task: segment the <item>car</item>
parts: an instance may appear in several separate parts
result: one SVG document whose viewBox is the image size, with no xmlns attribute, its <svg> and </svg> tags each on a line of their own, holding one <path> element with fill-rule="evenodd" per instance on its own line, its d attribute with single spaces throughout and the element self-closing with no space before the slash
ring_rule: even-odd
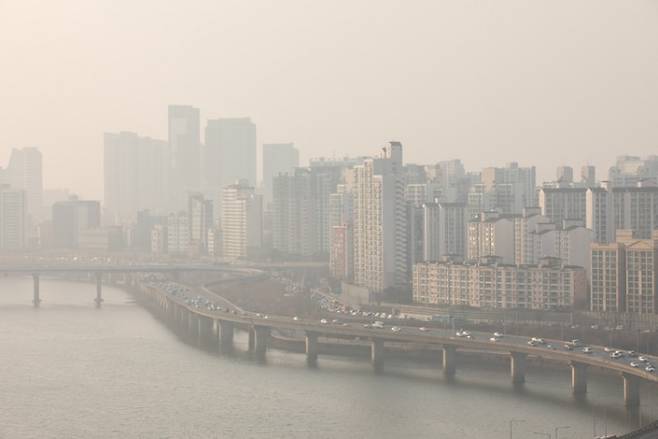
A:
<svg viewBox="0 0 658 439">
<path fill-rule="evenodd" d="M 638 362 L 634 361 L 630 363 L 630 366 L 634 368 L 639 368 L 641 364 Z"/>
<path fill-rule="evenodd" d="M 570 343 L 575 347 L 582 347 L 583 345 L 582 341 L 579 339 L 572 339 Z"/>
<path fill-rule="evenodd" d="M 536 337 L 532 337 L 531 340 L 532 341 L 539 345 L 545 344 L 545 342 L 543 338 Z"/>
<path fill-rule="evenodd" d="M 530 340 L 526 343 L 531 346 L 538 346 L 539 344 L 538 342 L 533 339 Z"/>
<path fill-rule="evenodd" d="M 643 356 L 639 356 L 638 359 L 640 362 L 647 363 L 649 362 L 649 359 L 647 357 Z"/>
<path fill-rule="evenodd" d="M 401 331 L 401 328 L 397 326 L 393 326 L 392 328 L 391 326 L 391 331 L 396 332 L 396 333 Z"/>
<path fill-rule="evenodd" d="M 489 340 L 489 341 L 494 342 L 496 342 L 500 340 L 500 338 L 498 337 L 492 336 L 494 337 L 490 337 Z"/>
<path fill-rule="evenodd" d="M 608 353 L 613 352 L 613 349 L 609 347 L 604 347 L 603 350 Z"/>
<path fill-rule="evenodd" d="M 635 351 L 632 350 L 627 352 L 627 356 L 631 358 L 635 358 L 638 357 L 638 353 Z"/>
<path fill-rule="evenodd" d="M 615 351 L 610 354 L 610 358 L 615 359 L 619 359 L 623 357 L 623 353 L 619 351 Z"/>
<path fill-rule="evenodd" d="M 494 331 L 493 336 L 497 338 L 502 338 L 503 336 L 503 334 L 499 332 L 495 332 Z"/>
<path fill-rule="evenodd" d="M 294 316 L 293 319 L 293 321 L 299 321 L 300 320 L 298 316 Z"/>
<path fill-rule="evenodd" d="M 583 353 L 588 354 L 592 354 L 593 352 L 592 348 L 588 347 L 584 347 L 582 350 Z"/>
<path fill-rule="evenodd" d="M 424 332 L 430 331 L 429 330 L 429 329 L 425 327 L 421 327 L 420 326 L 419 331 Z"/>
<path fill-rule="evenodd" d="M 328 324 L 328 323 L 327 319 L 321 319 L 320 322 L 322 324 Z"/>
<path fill-rule="evenodd" d="M 456 333 L 456 335 L 459 337 L 469 337 L 471 335 L 470 332 L 463 330 L 461 330 Z"/>
<path fill-rule="evenodd" d="M 573 351 L 574 347 L 571 343 L 567 343 L 565 344 L 564 345 L 564 349 L 568 351 Z"/>
<path fill-rule="evenodd" d="M 384 327 L 384 323 L 381 321 L 376 321 L 372 324 L 372 328 L 380 328 L 380 329 Z"/>
<path fill-rule="evenodd" d="M 654 373 L 656 369 L 655 368 L 655 367 L 651 365 L 647 365 L 649 366 L 645 367 L 645 371 L 650 373 Z"/>
</svg>

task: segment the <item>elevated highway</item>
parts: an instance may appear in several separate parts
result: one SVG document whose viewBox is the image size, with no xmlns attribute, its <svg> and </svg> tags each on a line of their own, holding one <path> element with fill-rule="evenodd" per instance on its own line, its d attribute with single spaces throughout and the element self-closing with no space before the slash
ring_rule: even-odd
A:
<svg viewBox="0 0 658 439">
<path fill-rule="evenodd" d="M 309 366 L 317 365 L 319 354 L 319 338 L 332 339 L 358 339 L 369 343 L 371 363 L 375 371 L 383 371 L 387 344 L 425 346 L 442 352 L 442 366 L 444 374 L 449 377 L 454 376 L 459 367 L 459 351 L 498 353 L 509 357 L 511 381 L 518 386 L 525 381 L 528 356 L 539 357 L 568 365 L 571 370 L 571 389 L 574 397 L 583 398 L 587 391 L 587 368 L 595 367 L 616 373 L 622 378 L 624 386 L 624 401 L 627 407 L 637 407 L 640 403 L 640 383 L 658 383 L 658 375 L 645 370 L 645 364 L 658 364 L 658 357 L 646 356 L 638 368 L 631 365 L 640 362 L 635 358 L 624 357 L 614 360 L 602 346 L 590 346 L 592 353 L 586 353 L 581 349 L 567 350 L 563 348 L 565 341 L 547 340 L 542 345 L 529 345 L 527 337 L 515 336 L 505 336 L 494 342 L 489 340 L 490 334 L 472 333 L 473 338 L 459 337 L 453 332 L 445 329 L 426 329 L 422 331 L 417 327 L 383 328 L 364 327 L 361 323 L 348 323 L 334 324 L 280 316 L 269 316 L 224 309 L 212 310 L 191 305 L 183 298 L 167 294 L 156 287 L 142 287 L 142 293 L 161 315 L 201 343 L 217 348 L 223 352 L 233 351 L 233 333 L 236 328 L 245 328 L 249 333 L 249 349 L 259 361 L 265 361 L 267 349 L 271 346 L 271 331 L 276 330 L 304 334 L 306 359 Z"/>
</svg>

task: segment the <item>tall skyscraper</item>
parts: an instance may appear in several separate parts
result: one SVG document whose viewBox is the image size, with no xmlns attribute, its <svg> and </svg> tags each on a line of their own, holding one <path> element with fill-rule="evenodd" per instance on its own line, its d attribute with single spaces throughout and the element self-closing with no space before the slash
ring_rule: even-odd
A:
<svg viewBox="0 0 658 439">
<path fill-rule="evenodd" d="M 366 287 L 372 292 L 380 293 L 390 288 L 404 287 L 408 285 L 406 205 L 404 198 L 404 182 L 402 146 L 399 142 L 392 142 L 384 148 L 381 157 L 368 159 L 354 169 L 354 282 L 358 285 Z"/>
<path fill-rule="evenodd" d="M 222 212 L 223 247 L 223 257 L 229 259 L 243 259 L 254 256 L 260 251 L 262 244 L 262 196 L 255 193 L 254 189 L 245 179 L 235 184 L 225 187 L 223 191 Z"/>
<path fill-rule="evenodd" d="M 257 184 L 256 171 L 257 158 L 256 125 L 248 118 L 221 118 L 219 119 L 208 120 L 205 133 L 204 166 L 204 186 L 213 190 L 217 190 L 240 180 L 247 180 L 252 187 Z"/>
<path fill-rule="evenodd" d="M 262 167 L 263 171 L 262 182 L 265 208 L 272 202 L 273 192 L 273 177 L 283 173 L 292 173 L 293 169 L 299 166 L 299 152 L 292 143 L 286 143 L 282 144 L 263 144 L 263 161 Z"/>
<path fill-rule="evenodd" d="M 147 209 L 154 211 L 161 211 L 166 209 L 169 199 L 167 183 L 169 170 L 169 156 L 166 142 L 146 137 L 141 137 L 134 133 L 128 132 L 104 134 L 104 205 L 115 224 L 123 224 L 134 222 L 140 210 Z"/>
<path fill-rule="evenodd" d="M 24 190 L 26 195 L 26 205 L 27 213 L 32 220 L 37 220 L 43 217 L 43 191 L 42 168 L 42 155 L 38 148 L 29 147 L 31 148 L 12 149 L 9 164 L 7 171 L 7 181 L 13 188 Z"/>
<path fill-rule="evenodd" d="M 0 250 L 19 250 L 25 248 L 27 243 L 26 230 L 26 193 L 24 190 L 11 188 L 6 185 L 0 185 Z"/>
<path fill-rule="evenodd" d="M 170 151 L 169 156 L 171 166 L 170 187 L 169 191 L 172 201 L 171 207 L 181 208 L 185 205 L 185 192 L 199 190 L 201 171 L 200 165 L 201 161 L 200 152 L 200 113 L 198 108 L 190 106 L 171 105 L 168 109 L 168 139 Z"/>
</svg>

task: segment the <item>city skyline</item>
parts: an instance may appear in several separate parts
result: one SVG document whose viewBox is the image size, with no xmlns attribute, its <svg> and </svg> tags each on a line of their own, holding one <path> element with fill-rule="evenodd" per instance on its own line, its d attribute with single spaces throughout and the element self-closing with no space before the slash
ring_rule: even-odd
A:
<svg viewBox="0 0 658 439">
<path fill-rule="evenodd" d="M 658 75 L 656 9 L 654 1 L 635 2 L 632 8 L 618 8 L 615 1 L 584 1 L 564 7 L 554 3 L 527 4 L 512 0 L 497 2 L 496 13 L 464 2 L 418 2 L 406 8 L 391 0 L 373 6 L 364 1 L 309 7 L 297 1 L 279 2 L 275 8 L 263 2 L 236 3 L 200 1 L 187 8 L 146 1 L 132 5 L 130 17 L 112 2 L 71 2 L 59 6 L 10 1 L 0 2 L 0 35 L 10 63 L 2 69 L 0 120 L 11 121 L 0 130 L 0 157 L 8 157 L 10 148 L 36 146 L 43 152 L 47 188 L 67 187 L 87 198 L 98 198 L 102 192 L 102 133 L 126 130 L 166 140 L 166 105 L 189 104 L 201 109 L 202 120 L 224 117 L 250 117 L 259 126 L 258 143 L 294 142 L 301 152 L 301 162 L 318 155 L 362 155 L 383 138 L 404 142 L 409 163 L 461 157 L 468 169 L 515 160 L 524 165 L 532 161 L 539 163 L 538 177 L 544 181 L 563 163 L 605 165 L 621 153 L 649 156 L 658 143 L 658 87 L 653 79 Z M 37 119 L 42 129 L 33 129 Z"/>
</svg>

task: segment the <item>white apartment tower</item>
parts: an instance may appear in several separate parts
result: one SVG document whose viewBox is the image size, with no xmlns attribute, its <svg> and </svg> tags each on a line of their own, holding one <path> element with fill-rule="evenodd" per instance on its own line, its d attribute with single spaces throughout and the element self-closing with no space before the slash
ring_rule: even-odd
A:
<svg viewBox="0 0 658 439">
<path fill-rule="evenodd" d="M 256 254 L 262 246 L 262 196 L 255 193 L 254 188 L 246 180 L 242 180 L 237 183 L 224 188 L 222 200 L 223 257 L 229 259 L 245 259 Z"/>
<path fill-rule="evenodd" d="M 404 198 L 404 188 L 402 146 L 399 142 L 392 142 L 383 149 L 382 157 L 365 159 L 362 165 L 354 167 L 354 283 L 378 293 L 390 288 L 402 287 L 408 284 L 406 225 L 406 204 Z"/>
<path fill-rule="evenodd" d="M 20 250 L 25 248 L 26 244 L 26 194 L 24 190 L 11 188 L 4 186 L 0 186 L 0 250 Z"/>
</svg>

